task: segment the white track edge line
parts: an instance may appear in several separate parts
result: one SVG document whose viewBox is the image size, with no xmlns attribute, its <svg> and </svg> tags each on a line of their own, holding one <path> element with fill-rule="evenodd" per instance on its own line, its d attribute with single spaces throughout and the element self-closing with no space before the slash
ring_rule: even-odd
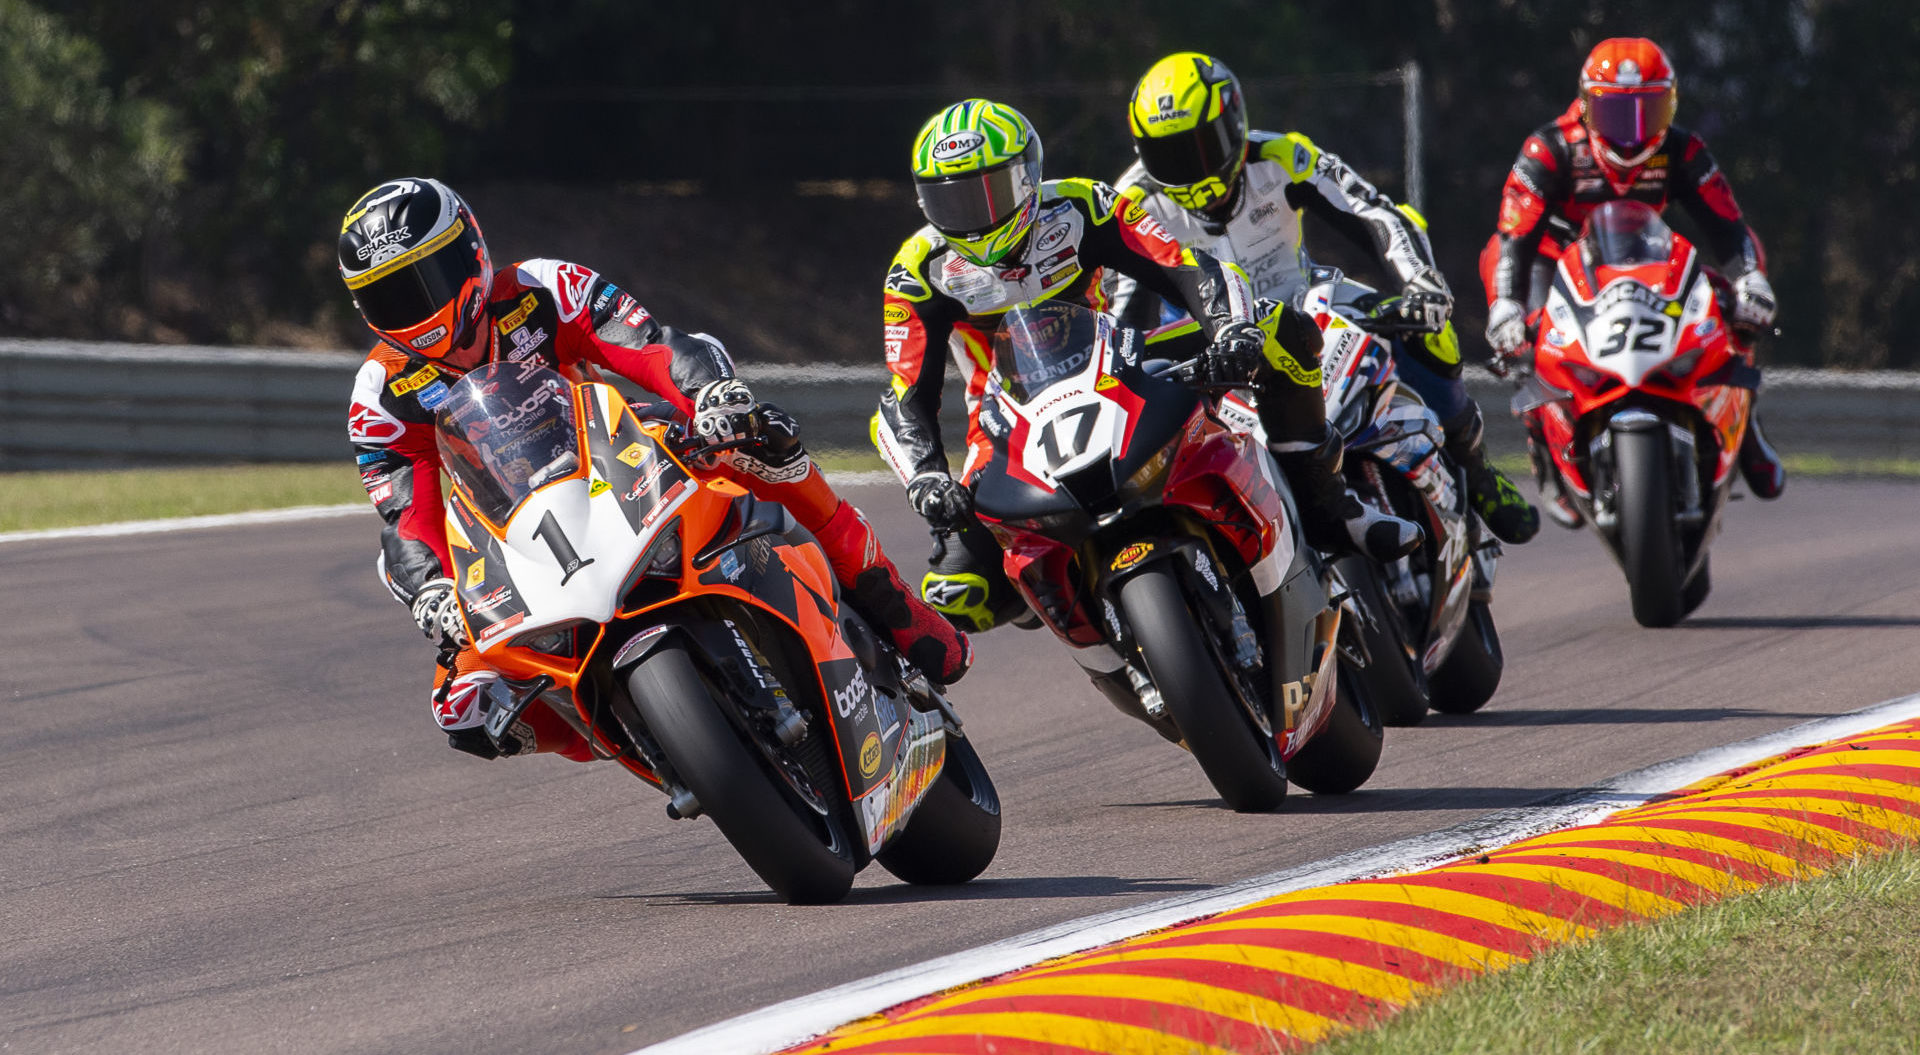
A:
<svg viewBox="0 0 1920 1055">
<path fill-rule="evenodd" d="M 113 537 L 264 524 L 326 518 L 373 510 L 369 504 L 356 502 L 336 505 L 301 506 L 236 513 L 131 521 L 61 528 L 32 530 L 0 533 L 0 544 L 67 539 Z M 825 473 L 827 480 L 836 487 L 875 485 L 896 481 L 895 474 L 884 470 Z"/>
<path fill-rule="evenodd" d="M 0 544 L 78 538 L 96 538 L 150 534 L 327 518 L 372 511 L 371 505 L 363 502 L 336 505 L 302 506 L 237 513 L 122 522 L 51 529 L 0 533 Z"/>
<path fill-rule="evenodd" d="M 769 1006 L 636 1050 L 628 1055 L 700 1055 L 717 1051 L 764 1055 L 904 1002 L 1062 956 L 1242 907 L 1294 890 L 1381 875 L 1412 871 L 1553 830 L 1590 823 L 1661 793 L 1800 747 L 1840 738 L 1920 715 L 1920 693 L 1845 714 L 1805 722 L 1783 730 L 1630 771 L 1593 788 L 1531 806 L 1511 808 L 1430 833 L 1215 888 L 1073 920 Z"/>
</svg>

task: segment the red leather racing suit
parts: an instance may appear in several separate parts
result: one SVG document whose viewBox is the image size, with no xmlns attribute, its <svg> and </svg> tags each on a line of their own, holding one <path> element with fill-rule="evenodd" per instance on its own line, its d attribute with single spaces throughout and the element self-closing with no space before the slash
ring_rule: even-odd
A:
<svg viewBox="0 0 1920 1055">
<path fill-rule="evenodd" d="M 1576 238 L 1589 212 L 1604 202 L 1622 199 L 1643 201 L 1662 211 L 1677 201 L 1699 226 L 1712 252 L 1719 258 L 1728 279 L 1765 266 L 1762 245 L 1744 219 L 1728 181 L 1699 136 L 1677 125 L 1669 128 L 1664 145 L 1639 166 L 1619 172 L 1597 159 L 1576 102 L 1568 111 L 1527 138 L 1505 181 L 1497 228 L 1479 260 L 1489 302 L 1506 297 L 1533 309 L 1542 306 L 1551 283 L 1551 270 L 1563 248 Z"/>
</svg>

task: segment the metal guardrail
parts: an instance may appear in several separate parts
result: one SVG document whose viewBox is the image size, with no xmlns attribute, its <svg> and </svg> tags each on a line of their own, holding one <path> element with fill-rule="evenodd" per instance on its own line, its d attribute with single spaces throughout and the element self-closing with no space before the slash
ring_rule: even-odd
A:
<svg viewBox="0 0 1920 1055">
<path fill-rule="evenodd" d="M 363 357 L 353 353 L 0 339 L 0 469 L 345 459 L 345 416 L 351 380 Z M 1890 371 L 1853 373 L 1782 368 L 1768 371 L 1761 406 L 1770 436 L 1783 451 L 1881 458 L 1920 458 L 1920 374 Z M 808 443 L 818 449 L 869 450 L 868 421 L 889 377 L 881 364 L 741 364 L 740 373 L 762 398 L 778 402 L 802 420 Z M 1469 368 L 1468 387 L 1486 410 L 1490 443 L 1498 452 L 1522 449 L 1522 432 L 1506 410 L 1511 387 L 1478 368 Z M 949 444 L 958 442 L 958 413 L 948 415 Z M 949 406 L 957 410 L 961 395 L 956 383 L 949 389 Z"/>
</svg>

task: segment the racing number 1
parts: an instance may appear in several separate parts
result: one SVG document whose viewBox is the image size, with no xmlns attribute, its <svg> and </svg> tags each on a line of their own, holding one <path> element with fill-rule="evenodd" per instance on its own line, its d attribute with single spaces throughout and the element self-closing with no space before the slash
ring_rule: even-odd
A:
<svg viewBox="0 0 1920 1055">
<path fill-rule="evenodd" d="M 543 517 L 532 537 L 545 541 L 556 560 L 563 567 L 562 587 L 581 568 L 594 562 L 593 558 L 581 559 L 565 535 L 550 509 Z"/>
<path fill-rule="evenodd" d="M 1088 403 L 1065 411 L 1048 420 L 1042 430 L 1038 445 L 1047 462 L 1048 471 L 1056 470 L 1081 453 L 1087 444 L 1098 416 L 1099 408 L 1097 403 Z M 1065 418 L 1077 418 L 1069 448 L 1060 448 L 1056 427 Z"/>
</svg>

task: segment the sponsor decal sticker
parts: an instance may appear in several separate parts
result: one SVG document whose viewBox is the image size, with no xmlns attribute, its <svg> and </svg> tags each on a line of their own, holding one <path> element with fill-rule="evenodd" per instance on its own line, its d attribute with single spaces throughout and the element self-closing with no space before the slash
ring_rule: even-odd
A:
<svg viewBox="0 0 1920 1055">
<path fill-rule="evenodd" d="M 1070 225 L 1063 223 L 1052 226 L 1038 238 L 1035 244 L 1036 251 L 1042 253 L 1050 252 L 1067 238 L 1070 232 Z"/>
<path fill-rule="evenodd" d="M 1128 545 L 1113 558 L 1110 567 L 1112 571 L 1125 571 L 1137 566 L 1151 554 L 1154 548 L 1152 543 L 1141 542 Z"/>
<path fill-rule="evenodd" d="M 931 156 L 934 161 L 942 162 L 957 159 L 975 151 L 985 142 L 984 137 L 981 133 L 969 130 L 963 130 L 945 137 L 933 145 Z"/>
<path fill-rule="evenodd" d="M 911 312 L 906 307 L 896 304 L 889 304 L 883 310 L 883 317 L 886 323 L 893 324 L 902 324 L 907 322 L 911 316 Z"/>
<path fill-rule="evenodd" d="M 617 460 L 631 467 L 636 467 L 649 456 L 649 448 L 642 443 L 634 442 L 616 456 Z"/>
<path fill-rule="evenodd" d="M 514 613 L 506 618 L 489 626 L 486 630 L 481 633 L 478 643 L 483 648 L 502 637 L 525 620 L 524 613 Z M 492 600 L 491 596 L 481 603 L 485 603 Z"/>
<path fill-rule="evenodd" d="M 419 371 L 390 383 L 389 389 L 395 396 L 402 396 L 426 386 L 439 377 L 439 371 L 433 365 L 427 365 Z"/>
<path fill-rule="evenodd" d="M 859 765 L 862 776 L 870 778 L 878 771 L 882 760 L 882 747 L 878 734 L 869 732 L 863 741 L 859 754 Z"/>
<path fill-rule="evenodd" d="M 425 410 L 437 410 L 450 397 L 450 390 L 444 381 L 436 381 L 416 393 L 416 399 Z"/>
<path fill-rule="evenodd" d="M 595 274 L 592 270 L 573 263 L 564 263 L 557 270 L 556 277 L 561 313 L 563 321 L 570 320 L 579 313 L 586 302 L 586 295 Z"/>
<path fill-rule="evenodd" d="M 538 305 L 538 298 L 532 291 L 523 296 L 514 310 L 497 322 L 498 333 L 506 334 L 524 324 Z"/>
<path fill-rule="evenodd" d="M 448 331 L 445 325 L 441 325 L 430 331 L 414 338 L 409 341 L 410 345 L 417 350 L 423 350 L 429 348 L 447 336 Z"/>
<path fill-rule="evenodd" d="M 469 567 L 465 576 L 464 583 L 466 588 L 471 589 L 476 587 L 485 579 L 485 558 L 475 560 Z"/>
<path fill-rule="evenodd" d="M 651 318 L 649 311 L 636 303 L 623 320 L 627 327 L 638 328 Z"/>
<path fill-rule="evenodd" d="M 384 481 L 369 490 L 369 498 L 376 506 L 390 499 L 393 494 L 393 486 L 391 481 Z"/>
<path fill-rule="evenodd" d="M 1095 391 L 1105 391 L 1113 388 L 1119 385 L 1118 379 L 1109 375 L 1102 374 L 1095 383 Z"/>
<path fill-rule="evenodd" d="M 549 339 L 543 326 L 532 330 L 523 329 L 515 330 L 510 337 L 515 347 L 509 354 L 509 360 L 519 361 L 533 354 Z"/>
<path fill-rule="evenodd" d="M 377 406 L 356 402 L 351 407 L 349 421 L 349 431 L 351 442 L 365 444 L 386 444 L 398 439 L 404 434 L 404 427 L 401 422 Z"/>
<path fill-rule="evenodd" d="M 591 498 L 610 491 L 610 484 L 602 479 L 596 478 L 592 480 L 589 489 L 589 497 Z"/>
</svg>

